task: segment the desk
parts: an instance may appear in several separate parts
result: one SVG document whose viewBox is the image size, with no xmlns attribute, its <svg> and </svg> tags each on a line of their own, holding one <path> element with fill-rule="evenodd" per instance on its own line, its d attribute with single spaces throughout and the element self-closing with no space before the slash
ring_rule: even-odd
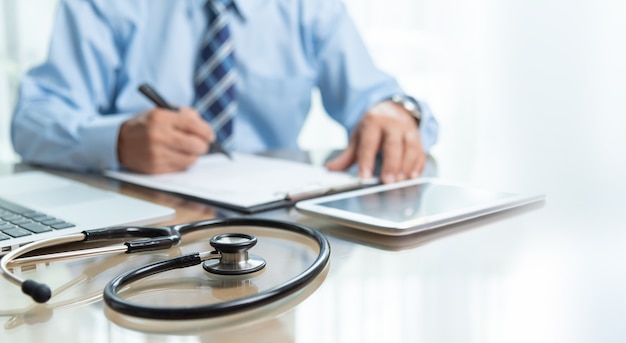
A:
<svg viewBox="0 0 626 343">
<path fill-rule="evenodd" d="M 509 190 L 544 190 L 547 194 L 547 202 L 428 232 L 401 238 L 385 237 L 353 230 L 305 217 L 289 209 L 266 212 L 260 216 L 292 220 L 317 228 L 327 235 L 332 247 L 330 267 L 316 282 L 276 306 L 222 320 L 154 324 L 119 320 L 106 309 L 98 294 L 104 284 L 127 267 L 127 260 L 104 261 L 94 258 L 39 267 L 34 273 L 59 287 L 68 287 L 54 307 L 32 307 L 30 301 L 4 279 L 0 280 L 1 342 L 8 342 L 319 342 L 554 342 L 621 341 L 626 335 L 622 322 L 626 314 L 626 287 L 624 211 L 616 205 L 626 192 L 622 182 L 617 194 L 604 189 L 608 184 L 602 180 L 593 185 L 581 185 L 575 191 L 569 182 L 555 183 L 555 178 L 533 178 L 534 184 L 525 177 L 483 177 L 466 178 L 481 186 L 500 187 L 505 179 Z M 177 217 L 163 225 L 229 215 L 214 207 L 175 196 L 91 175 L 57 172 L 62 175 L 100 187 L 176 208 Z M 31 166 L 4 166 L 3 172 L 19 172 Z M 494 161 L 481 167 L 502 171 L 502 166 Z M 459 173 L 456 168 L 443 169 L 450 176 Z M 110 269 L 101 271 L 102 264 Z"/>
</svg>

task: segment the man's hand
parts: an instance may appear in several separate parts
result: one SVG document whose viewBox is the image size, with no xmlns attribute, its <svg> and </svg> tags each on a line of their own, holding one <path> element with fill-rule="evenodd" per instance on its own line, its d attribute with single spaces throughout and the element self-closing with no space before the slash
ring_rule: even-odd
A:
<svg viewBox="0 0 626 343">
<path fill-rule="evenodd" d="M 386 101 L 375 105 L 366 112 L 361 121 L 353 132 L 348 147 L 336 158 L 325 165 L 330 170 L 345 170 L 356 162 L 359 169 L 359 177 L 368 178 L 372 176 L 377 152 L 381 151 L 383 155 L 383 163 L 381 171 L 381 178 L 384 183 L 391 183 L 409 178 L 417 178 L 423 170 L 426 160 L 426 155 L 423 150 L 419 133 L 415 119 L 401 106 L 390 101 Z"/>
<path fill-rule="evenodd" d="M 211 127 L 193 108 L 183 108 L 176 112 L 164 109 L 156 108 L 140 114 L 123 123 L 119 131 L 117 151 L 120 163 L 127 168 L 134 171 L 151 174 L 172 172 L 184 170 L 196 161 L 199 156 L 207 153 L 210 143 L 215 140 L 215 135 Z"/>
</svg>

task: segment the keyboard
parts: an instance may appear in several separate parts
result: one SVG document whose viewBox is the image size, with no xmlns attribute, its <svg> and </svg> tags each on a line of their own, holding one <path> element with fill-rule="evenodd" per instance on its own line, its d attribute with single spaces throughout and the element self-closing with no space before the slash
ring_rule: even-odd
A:
<svg viewBox="0 0 626 343">
<path fill-rule="evenodd" d="M 35 211 L 17 204 L 1 199 L 0 200 L 0 240 L 4 240 L 32 235 L 46 232 L 74 227 L 75 225 L 66 221 L 47 215 L 44 213 Z"/>
</svg>

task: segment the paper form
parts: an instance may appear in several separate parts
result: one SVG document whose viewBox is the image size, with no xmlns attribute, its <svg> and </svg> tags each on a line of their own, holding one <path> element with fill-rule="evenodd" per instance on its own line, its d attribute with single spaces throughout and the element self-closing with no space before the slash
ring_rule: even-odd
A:
<svg viewBox="0 0 626 343">
<path fill-rule="evenodd" d="M 109 177 L 151 188 L 187 195 L 211 201 L 247 208 L 285 199 L 289 194 L 297 194 L 301 196 L 320 194 L 331 188 L 336 188 L 340 189 L 351 186 L 357 186 L 359 182 L 358 177 L 346 173 L 329 171 L 324 167 L 274 158 L 238 153 L 233 153 L 232 161 L 222 154 L 211 154 L 203 156 L 192 166 L 186 171 L 174 173 L 153 175 L 140 174 L 126 171 L 106 171 L 105 175 Z"/>
</svg>

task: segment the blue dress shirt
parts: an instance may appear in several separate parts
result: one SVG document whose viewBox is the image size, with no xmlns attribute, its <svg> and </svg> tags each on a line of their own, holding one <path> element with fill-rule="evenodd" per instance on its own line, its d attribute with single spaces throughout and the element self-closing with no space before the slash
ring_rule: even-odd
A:
<svg viewBox="0 0 626 343">
<path fill-rule="evenodd" d="M 118 169 L 117 141 L 120 124 L 137 114 L 155 106 L 136 90 L 141 83 L 151 83 L 170 103 L 180 106 L 192 106 L 194 95 L 193 75 L 201 37 L 208 23 L 203 10 L 204 0 L 64 0 L 60 3 L 52 34 L 49 55 L 46 62 L 32 70 L 23 78 L 12 124 L 12 140 L 15 149 L 25 161 L 78 170 Z M 238 108 L 234 125 L 234 150 L 250 152 L 272 149 L 297 149 L 297 138 L 309 111 L 313 87 L 319 88 L 324 106 L 328 114 L 351 132 L 366 110 L 374 104 L 402 91 L 396 81 L 374 65 L 343 4 L 338 0 L 235 0 L 235 10 L 231 12 L 230 28 L 236 53 Z M 424 148 L 428 150 L 436 140 L 437 124 L 426 105 L 421 103 L 423 114 L 421 133 Z"/>
</svg>

